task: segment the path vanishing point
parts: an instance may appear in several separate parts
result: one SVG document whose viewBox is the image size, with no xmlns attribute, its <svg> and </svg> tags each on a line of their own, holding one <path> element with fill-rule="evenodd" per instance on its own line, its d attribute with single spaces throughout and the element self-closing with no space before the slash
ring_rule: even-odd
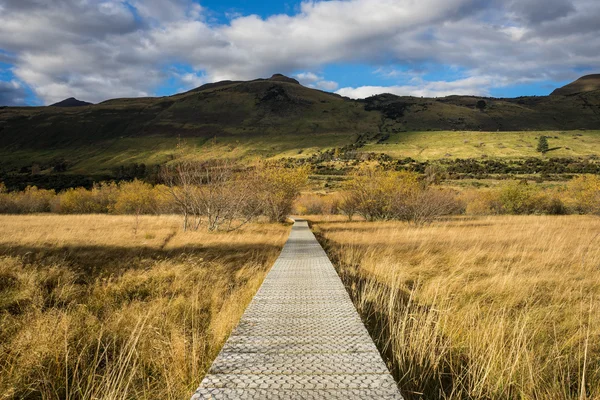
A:
<svg viewBox="0 0 600 400">
<path fill-rule="evenodd" d="M 298 220 L 294 224 L 290 236 L 279 257 L 194 395 L 192 400 L 207 399 L 402 399 L 395 383 L 361 320 L 332 264 L 305 221 Z"/>
</svg>

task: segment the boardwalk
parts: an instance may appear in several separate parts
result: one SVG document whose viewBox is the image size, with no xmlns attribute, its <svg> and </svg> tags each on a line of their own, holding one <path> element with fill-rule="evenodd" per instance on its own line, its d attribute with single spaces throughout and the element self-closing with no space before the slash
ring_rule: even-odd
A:
<svg viewBox="0 0 600 400">
<path fill-rule="evenodd" d="M 395 383 L 364 326 L 335 270 L 305 221 L 297 221 L 281 254 L 206 376 L 192 399 L 401 399 Z"/>
</svg>

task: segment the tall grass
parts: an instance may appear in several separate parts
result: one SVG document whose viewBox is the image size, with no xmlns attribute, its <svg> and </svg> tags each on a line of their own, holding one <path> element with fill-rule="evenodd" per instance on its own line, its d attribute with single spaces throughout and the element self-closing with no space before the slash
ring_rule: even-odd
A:
<svg viewBox="0 0 600 400">
<path fill-rule="evenodd" d="M 29 215 L 25 216 L 0 216 L 0 399 L 176 399 L 189 398 L 275 259 L 287 236 L 288 228 L 277 224 L 251 224 L 234 233 L 181 232 L 179 217 L 86 215 L 82 216 Z"/>
<path fill-rule="evenodd" d="M 333 259 L 358 308 L 408 399 L 600 399 L 600 219 L 582 216 L 546 217 L 513 217 L 453 218 L 423 227 L 415 227 L 399 222 L 342 222 L 336 217 L 313 218 L 313 226 Z"/>
</svg>

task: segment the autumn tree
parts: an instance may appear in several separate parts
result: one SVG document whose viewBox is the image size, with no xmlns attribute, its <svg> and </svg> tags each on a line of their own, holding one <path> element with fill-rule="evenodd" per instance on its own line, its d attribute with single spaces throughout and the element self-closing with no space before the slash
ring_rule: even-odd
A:
<svg viewBox="0 0 600 400">
<path fill-rule="evenodd" d="M 260 204 L 261 213 L 269 218 L 270 222 L 283 222 L 291 212 L 295 200 L 300 194 L 301 189 L 305 187 L 308 181 L 310 170 L 310 166 L 288 168 L 275 164 L 259 164 L 254 171 L 254 191 Z"/>
</svg>

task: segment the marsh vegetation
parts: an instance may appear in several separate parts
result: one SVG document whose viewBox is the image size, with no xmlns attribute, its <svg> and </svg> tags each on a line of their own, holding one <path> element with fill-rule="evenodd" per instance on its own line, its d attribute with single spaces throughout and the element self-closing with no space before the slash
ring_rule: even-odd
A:
<svg viewBox="0 0 600 400">
<path fill-rule="evenodd" d="M 287 238 L 289 227 L 281 224 L 251 223 L 234 232 L 182 231 L 180 216 L 50 215 L 0 216 L 0 383 L 1 399 L 182 399 L 190 396 L 265 276 Z"/>
<path fill-rule="evenodd" d="M 599 217 L 579 216 L 510 216 L 454 217 L 424 226 L 411 225 L 405 222 L 349 222 L 338 216 L 310 217 L 313 227 L 337 268 L 360 313 L 408 399 L 594 399 L 600 397 L 600 227 Z"/>
</svg>

